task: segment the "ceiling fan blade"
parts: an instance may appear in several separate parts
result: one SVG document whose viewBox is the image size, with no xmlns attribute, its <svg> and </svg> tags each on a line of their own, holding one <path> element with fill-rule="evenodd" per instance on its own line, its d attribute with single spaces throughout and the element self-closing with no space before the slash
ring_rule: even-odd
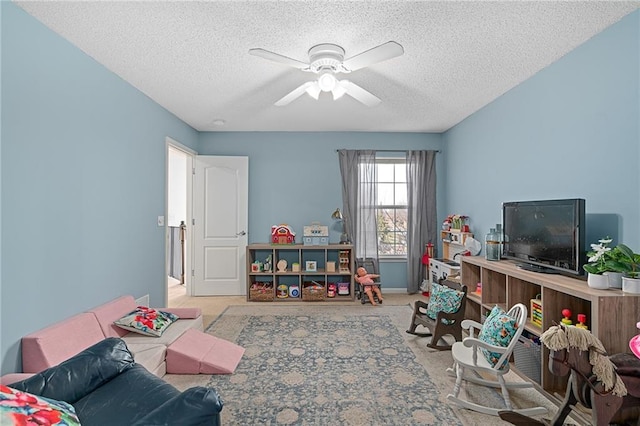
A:
<svg viewBox="0 0 640 426">
<path fill-rule="evenodd" d="M 284 106 L 301 96 L 306 92 L 309 87 L 313 86 L 314 82 L 306 82 L 295 89 L 283 97 L 274 104 L 276 106 Z"/>
<path fill-rule="evenodd" d="M 344 88 L 347 94 L 365 105 L 370 107 L 378 105 L 381 101 L 380 99 L 371 93 L 357 85 L 347 80 L 343 80 L 339 82 L 340 86 Z"/>
<path fill-rule="evenodd" d="M 343 62 L 343 66 L 349 70 L 354 71 L 373 64 L 377 63 L 402 55 L 404 51 L 403 47 L 399 44 L 393 41 L 388 42 L 368 50 L 348 59 Z"/>
<path fill-rule="evenodd" d="M 275 62 L 290 66 L 295 68 L 302 69 L 308 68 L 310 66 L 308 64 L 273 52 L 260 48 L 254 48 L 249 50 L 249 54 L 256 56 Z"/>
</svg>

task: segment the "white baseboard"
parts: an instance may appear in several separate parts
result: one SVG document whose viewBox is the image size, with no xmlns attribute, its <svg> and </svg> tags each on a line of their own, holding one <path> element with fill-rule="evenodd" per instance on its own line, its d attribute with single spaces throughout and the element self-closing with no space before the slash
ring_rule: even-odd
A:
<svg viewBox="0 0 640 426">
<path fill-rule="evenodd" d="M 403 294 L 407 294 L 407 289 L 405 288 L 393 288 L 385 287 L 383 283 L 381 289 L 383 292 L 384 293 Z"/>
<path fill-rule="evenodd" d="M 137 299 L 136 298 L 136 302 L 137 306 L 142 306 L 149 307 L 149 302 L 150 298 L 149 294 L 147 294 L 143 296 Z"/>
</svg>

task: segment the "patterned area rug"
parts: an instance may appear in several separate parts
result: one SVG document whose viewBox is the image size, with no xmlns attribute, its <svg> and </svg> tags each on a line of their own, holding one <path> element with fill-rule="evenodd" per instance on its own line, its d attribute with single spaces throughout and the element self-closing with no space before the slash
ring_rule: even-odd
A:
<svg viewBox="0 0 640 426">
<path fill-rule="evenodd" d="M 256 304 L 256 306 L 231 306 L 207 328 L 206 332 L 234 342 L 247 349 L 234 375 L 190 376 L 166 375 L 165 379 L 181 389 L 196 385 L 210 386 L 218 391 L 225 403 L 222 413 L 223 424 L 234 425 L 483 425 L 507 424 L 498 418 L 460 409 L 446 401 L 446 395 L 452 390 L 454 379 L 444 372 L 452 363 L 450 352 L 433 350 L 426 347 L 428 340 L 405 334 L 412 312 L 411 306 L 378 306 L 276 305 Z M 530 389 L 512 397 L 517 406 L 529 406 L 531 399 L 548 404 L 554 414 L 555 408 L 536 391 Z M 485 403 L 501 405 L 499 394 L 488 388 L 465 389 Z"/>
</svg>

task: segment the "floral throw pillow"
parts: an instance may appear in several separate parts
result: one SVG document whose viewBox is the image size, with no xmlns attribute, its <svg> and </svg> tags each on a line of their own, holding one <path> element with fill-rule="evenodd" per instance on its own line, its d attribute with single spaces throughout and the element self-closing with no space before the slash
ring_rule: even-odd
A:
<svg viewBox="0 0 640 426">
<path fill-rule="evenodd" d="M 510 316 L 499 306 L 495 306 L 485 321 L 479 334 L 478 338 L 483 341 L 492 345 L 497 346 L 507 347 L 516 333 L 517 329 L 516 319 Z M 491 365 L 495 366 L 503 354 L 496 352 L 492 352 L 486 349 L 481 348 L 482 353 Z M 504 365 L 509 360 L 505 360 Z"/>
<path fill-rule="evenodd" d="M 171 324 L 180 318 L 176 315 L 168 312 L 160 311 L 139 305 L 136 309 L 114 322 L 115 325 L 126 330 L 149 336 L 160 337 L 163 333 Z"/>
<path fill-rule="evenodd" d="M 453 313 L 459 309 L 464 293 L 464 292 L 456 290 L 444 285 L 437 283 L 433 283 L 432 285 L 430 297 L 426 312 L 428 317 L 435 320 L 438 312 Z M 444 319 L 443 322 L 446 324 L 450 324 L 454 321 Z"/>
<path fill-rule="evenodd" d="M 55 425 L 66 426 L 81 425 L 72 405 L 62 401 L 58 401 L 24 392 L 2 385 L 0 385 L 0 424 L 5 425 L 40 425 L 51 426 Z"/>
</svg>

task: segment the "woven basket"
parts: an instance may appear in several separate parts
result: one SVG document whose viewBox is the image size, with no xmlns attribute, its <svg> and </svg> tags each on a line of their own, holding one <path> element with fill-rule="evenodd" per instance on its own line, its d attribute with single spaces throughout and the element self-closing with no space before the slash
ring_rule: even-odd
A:
<svg viewBox="0 0 640 426">
<path fill-rule="evenodd" d="M 310 283 L 305 283 L 302 290 L 302 300 L 309 301 L 323 301 L 325 298 L 326 290 L 324 285 L 320 286 L 315 285 Z"/>
<path fill-rule="evenodd" d="M 255 289 L 250 287 L 249 301 L 273 301 L 274 297 L 273 286 L 269 287 L 262 287 Z"/>
</svg>

